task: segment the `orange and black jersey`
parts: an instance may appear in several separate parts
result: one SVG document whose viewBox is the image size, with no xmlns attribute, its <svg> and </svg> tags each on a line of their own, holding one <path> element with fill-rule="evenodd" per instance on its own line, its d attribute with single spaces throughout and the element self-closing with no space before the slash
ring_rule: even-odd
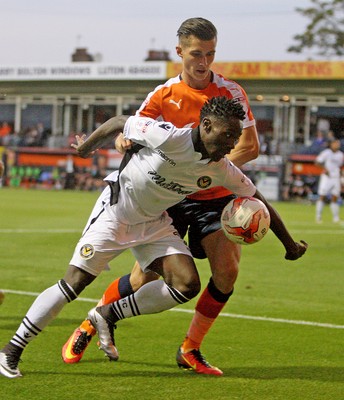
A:
<svg viewBox="0 0 344 400">
<path fill-rule="evenodd" d="M 182 80 L 180 75 L 171 79 L 155 88 L 147 97 L 137 112 L 137 115 L 148 117 L 158 120 L 170 122 L 178 128 L 189 127 L 193 128 L 199 125 L 200 121 L 200 111 L 203 105 L 208 99 L 218 96 L 225 96 L 231 99 L 235 99 L 241 103 L 246 113 L 243 123 L 243 127 L 247 128 L 256 124 L 250 107 L 246 93 L 242 87 L 236 82 L 229 80 L 218 74 L 212 73 L 212 80 L 206 88 L 200 90 L 191 88 Z M 210 189 L 201 191 L 189 197 L 199 200 L 205 200 L 217 198 L 229 195 L 228 190 L 222 187 L 217 187 Z"/>
</svg>

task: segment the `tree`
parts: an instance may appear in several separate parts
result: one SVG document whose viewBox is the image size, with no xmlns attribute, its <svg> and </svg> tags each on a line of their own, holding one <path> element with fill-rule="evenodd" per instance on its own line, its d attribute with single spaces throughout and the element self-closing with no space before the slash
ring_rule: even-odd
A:
<svg viewBox="0 0 344 400">
<path fill-rule="evenodd" d="M 305 52 L 309 49 L 311 54 L 324 57 L 328 59 L 335 57 L 339 57 L 344 55 L 344 0 L 311 0 L 314 6 L 307 8 L 296 8 L 296 11 L 310 20 L 304 33 L 295 35 L 293 38 L 297 43 L 291 46 L 287 50 L 288 52 L 301 53 Z"/>
</svg>

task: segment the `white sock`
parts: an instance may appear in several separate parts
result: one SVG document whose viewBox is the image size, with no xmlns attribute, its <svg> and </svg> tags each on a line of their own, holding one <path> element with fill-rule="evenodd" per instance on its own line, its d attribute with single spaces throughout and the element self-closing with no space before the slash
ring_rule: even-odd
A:
<svg viewBox="0 0 344 400">
<path fill-rule="evenodd" d="M 37 336 L 59 313 L 63 309 L 64 305 L 73 300 L 77 297 L 72 288 L 65 282 L 61 279 L 58 283 L 42 292 L 36 299 L 23 319 L 16 333 L 11 340 L 11 343 L 23 348 Z"/>
<path fill-rule="evenodd" d="M 157 281 L 150 282 L 144 285 L 135 293 L 117 301 L 112 304 L 112 310 L 116 315 L 118 320 L 135 316 L 140 315 L 158 313 L 172 308 L 179 304 L 185 303 L 191 299 L 187 298 L 174 288 L 169 287 L 163 280 L 155 280 Z"/>
<path fill-rule="evenodd" d="M 336 202 L 331 202 L 330 204 L 330 208 L 332 213 L 333 219 L 334 221 L 338 221 L 339 219 L 339 204 Z"/>
<path fill-rule="evenodd" d="M 322 213 L 324 205 L 324 202 L 321 200 L 317 200 L 316 203 L 316 216 L 317 220 L 321 220 Z"/>
</svg>

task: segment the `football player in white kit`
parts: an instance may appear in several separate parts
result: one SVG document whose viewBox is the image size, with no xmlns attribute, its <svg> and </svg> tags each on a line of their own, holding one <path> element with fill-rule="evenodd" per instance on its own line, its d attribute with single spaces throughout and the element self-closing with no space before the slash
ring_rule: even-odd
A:
<svg viewBox="0 0 344 400">
<path fill-rule="evenodd" d="M 308 245 L 304 242 L 298 243 L 293 240 L 278 214 L 257 190 L 251 181 L 225 157 L 234 147 L 241 134 L 244 111 L 240 104 L 225 97 L 214 97 L 201 108 L 200 124 L 196 129 L 186 128 L 178 129 L 169 123 L 142 117 L 117 116 L 107 121 L 87 139 L 77 137 L 75 148 L 80 156 L 87 157 L 107 141 L 123 131 L 124 137 L 133 142 L 132 154 L 124 162 L 119 171 L 108 176 L 109 185 L 100 196 L 92 212 L 63 279 L 40 294 L 30 308 L 12 339 L 0 352 L 0 371 L 5 377 L 14 378 L 21 376 L 17 365 L 24 349 L 57 315 L 65 305 L 73 300 L 107 267 L 108 263 L 124 251 L 130 249 L 139 262 L 143 271 L 152 270 L 163 278 L 146 284 L 133 294 L 113 303 L 92 309 L 87 316 L 98 331 L 101 348 L 111 360 L 118 360 L 118 355 L 113 336 L 113 329 L 117 321 L 134 316 L 161 312 L 188 301 L 197 295 L 200 289 L 200 282 L 197 270 L 190 251 L 171 223 L 171 219 L 165 210 L 190 194 L 214 186 L 224 186 L 240 196 L 254 196 L 262 200 L 268 207 L 271 218 L 271 228 L 286 249 L 285 259 L 296 260 L 305 253 Z"/>
<path fill-rule="evenodd" d="M 4 164 L 2 160 L 0 160 L 0 177 L 1 179 L 4 173 L 5 169 L 5 168 Z"/>
<path fill-rule="evenodd" d="M 341 145 L 340 140 L 336 139 L 330 142 L 328 148 L 319 153 L 316 159 L 316 163 L 321 166 L 323 170 L 320 177 L 318 189 L 318 195 L 319 197 L 316 203 L 316 221 L 321 224 L 322 220 L 322 214 L 326 196 L 331 196 L 330 203 L 330 207 L 334 223 L 338 223 L 340 221 L 338 200 L 341 193 L 341 168 L 344 164 L 344 153 L 340 149 Z"/>
</svg>

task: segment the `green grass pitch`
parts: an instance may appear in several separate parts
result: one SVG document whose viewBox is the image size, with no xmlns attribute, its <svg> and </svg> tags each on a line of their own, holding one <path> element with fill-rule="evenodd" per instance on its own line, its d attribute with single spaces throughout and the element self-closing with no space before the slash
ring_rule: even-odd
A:
<svg viewBox="0 0 344 400">
<path fill-rule="evenodd" d="M 0 399 L 8 400 L 35 399 L 80 399 L 95 400 L 110 399 L 137 400 L 186 399 L 295 400 L 322 399 L 339 400 L 344 398 L 343 316 L 344 304 L 343 290 L 344 274 L 343 248 L 344 242 L 344 225 L 332 224 L 329 209 L 325 209 L 323 225 L 314 223 L 314 204 L 274 203 L 296 241 L 302 239 L 309 243 L 309 250 L 302 259 L 293 262 L 284 260 L 284 250 L 271 231 L 260 243 L 243 247 L 239 275 L 234 294 L 204 341 L 202 350 L 210 362 L 224 370 L 224 377 L 206 377 L 178 369 L 174 356 L 187 330 L 196 300 L 170 311 L 156 315 L 133 318 L 120 322 L 115 333 L 120 355 L 119 362 L 108 362 L 93 339 L 82 361 L 75 365 L 65 365 L 61 358 L 61 348 L 73 330 L 79 324 L 113 278 L 130 271 L 134 261 L 131 253 L 127 252 L 112 262 L 111 271 L 106 271 L 80 295 L 81 300 L 67 305 L 58 317 L 25 351 L 19 366 L 24 378 L 10 380 L 0 376 Z M 98 194 L 85 192 L 28 190 L 1 188 L 0 193 L 0 289 L 5 290 L 5 299 L 0 308 L 0 348 L 11 338 L 37 293 L 52 285 L 63 276 L 77 241 Z M 204 288 L 210 276 L 207 260 L 196 260 Z"/>
</svg>

